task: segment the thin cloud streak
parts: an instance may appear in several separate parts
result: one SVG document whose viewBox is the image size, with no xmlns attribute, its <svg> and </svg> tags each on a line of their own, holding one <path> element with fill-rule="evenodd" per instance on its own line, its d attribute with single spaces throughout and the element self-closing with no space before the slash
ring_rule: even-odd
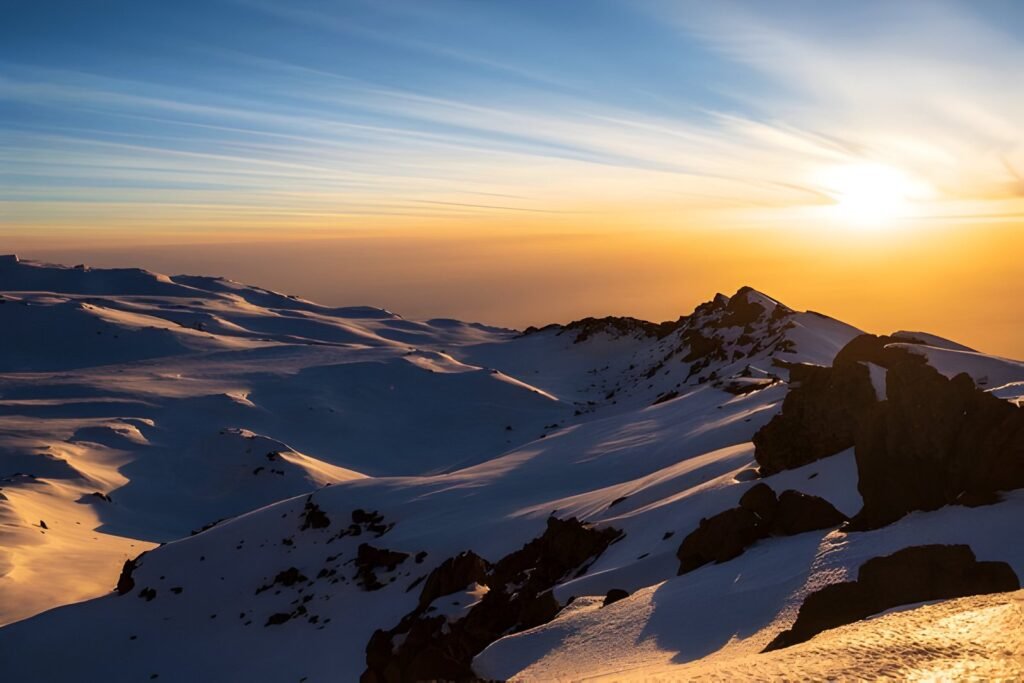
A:
<svg viewBox="0 0 1024 683">
<path fill-rule="evenodd" d="M 552 78 L 513 55 L 499 61 L 470 49 L 382 31 L 315 8 L 238 0 L 237 5 L 331 32 L 360 36 L 385 47 L 444 57 L 429 66 L 465 87 L 400 86 L 379 75 L 299 63 L 286 54 L 254 54 L 230 47 L 193 47 L 224 67 L 212 82 L 173 83 L 26 64 L 0 63 L 0 102 L 41 114 L 10 122 L 0 134 L 3 183 L 0 201 L 78 201 L 85 193 L 110 205 L 134 203 L 140 195 L 170 205 L 272 206 L 299 219 L 311 204 L 343 216 L 351 206 L 386 216 L 397 205 L 427 218 L 448 215 L 441 207 L 474 206 L 473 196 L 496 194 L 519 198 L 510 205 L 478 208 L 551 214 L 605 211 L 678 213 L 758 206 L 779 209 L 832 202 L 822 170 L 871 160 L 895 166 L 937 188 L 947 197 L 979 199 L 1019 196 L 1024 95 L 1001 87 L 1024 54 L 1017 39 L 954 7 L 931 8 L 907 28 L 903 11 L 892 12 L 901 39 L 877 38 L 864 49 L 864 25 L 847 41 L 807 19 L 773 18 L 762 5 L 649 5 L 679 28 L 680 44 L 697 39 L 721 60 L 720 69 L 749 69 L 773 87 L 737 96 L 729 108 L 675 102 L 679 115 L 623 104 L 568 77 Z M 489 89 L 478 89 L 475 76 L 446 72 L 452 59 L 516 77 Z M 984 44 L 986 49 L 973 61 L 945 55 L 938 37 L 955 25 L 960 44 Z M 428 10 L 398 4 L 387 12 L 419 15 Z M 430 10 L 429 22 L 443 23 L 443 10 Z"/>
</svg>

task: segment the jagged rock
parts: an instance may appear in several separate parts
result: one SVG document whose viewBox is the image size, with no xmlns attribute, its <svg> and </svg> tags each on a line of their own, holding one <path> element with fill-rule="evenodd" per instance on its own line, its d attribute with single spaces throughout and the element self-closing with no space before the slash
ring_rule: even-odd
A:
<svg viewBox="0 0 1024 683">
<path fill-rule="evenodd" d="M 689 352 L 683 358 L 684 362 L 693 362 L 698 360 L 717 359 L 724 359 L 725 357 L 723 344 L 719 338 L 706 336 L 697 330 L 692 330 L 683 336 L 683 340 L 689 348 Z"/>
<path fill-rule="evenodd" d="M 621 536 L 621 532 L 612 528 L 598 529 L 587 525 L 574 518 L 566 520 L 549 517 L 544 534 L 528 543 L 521 549 L 505 557 L 496 564 L 492 576 L 501 584 L 513 582 L 515 577 L 530 571 L 530 581 L 552 586 L 567 573 L 588 559 L 597 556 L 613 541 Z"/>
<path fill-rule="evenodd" d="M 551 517 L 544 533 L 488 568 L 484 576 L 479 573 L 487 564 L 473 553 L 463 553 L 438 566 L 424 585 L 417 608 L 408 614 L 390 631 L 375 631 L 367 646 L 367 668 L 360 679 L 365 683 L 396 683 L 421 680 L 476 680 L 470 664 L 474 656 L 495 640 L 507 634 L 535 627 L 552 620 L 561 608 L 551 589 L 564 577 L 600 554 L 612 542 L 622 536 L 618 530 L 593 528 L 574 519 L 562 520 Z M 449 622 L 444 616 L 430 616 L 430 605 L 445 589 L 460 590 L 471 583 L 486 585 L 489 590 L 461 619 Z"/>
<path fill-rule="evenodd" d="M 894 607 L 932 600 L 957 598 L 973 595 L 1018 590 L 1020 586 L 1018 578 L 1011 567 L 1004 562 L 978 562 L 967 545 L 930 545 L 905 548 L 891 555 L 873 558 L 860 567 L 856 581 L 829 585 L 807 596 L 792 628 L 779 634 L 764 650 L 769 651 L 788 647 L 808 640 L 822 631 L 855 622 Z"/>
<path fill-rule="evenodd" d="M 855 364 L 839 369 L 807 365 L 792 366 L 790 370 L 790 388 L 784 400 L 781 412 L 754 434 L 755 456 L 763 476 L 794 468 L 837 453 L 852 446 L 857 420 L 876 400 L 867 366 Z"/>
<path fill-rule="evenodd" d="M 330 524 L 330 520 L 318 505 L 312 501 L 312 496 L 307 498 L 302 515 L 302 521 L 301 530 L 327 528 Z"/>
<path fill-rule="evenodd" d="M 394 523 L 384 524 L 384 517 L 376 511 L 369 512 L 362 509 L 354 509 L 351 514 L 352 523 L 347 528 L 340 531 L 337 537 L 350 536 L 359 536 L 365 531 L 373 534 L 378 538 L 382 536 L 393 528 Z"/>
<path fill-rule="evenodd" d="M 358 548 L 355 563 L 357 568 L 356 581 L 367 591 L 377 590 L 383 587 L 376 575 L 376 570 L 382 568 L 388 571 L 392 571 L 410 555 L 406 553 L 375 547 L 363 542 Z"/>
<path fill-rule="evenodd" d="M 864 501 L 863 510 L 854 518 L 853 529 L 876 528 L 894 521 L 912 510 L 932 510 L 948 504 L 976 505 L 999 500 L 997 492 L 1024 487 L 1024 409 L 978 389 L 966 373 L 948 379 L 930 366 L 911 362 L 896 362 L 887 370 L 887 400 L 874 407 L 862 421 L 857 433 L 855 453 L 859 478 L 858 487 Z"/>
<path fill-rule="evenodd" d="M 997 492 L 1024 487 L 1024 410 L 978 389 L 965 373 L 949 380 L 927 364 L 925 357 L 888 344 L 909 339 L 860 335 L 838 352 L 832 367 L 789 365 L 792 386 L 784 401 L 782 411 L 754 435 L 755 455 L 763 475 L 799 466 L 854 446 L 864 507 L 851 523 L 851 530 L 875 528 L 892 522 L 912 510 L 932 510 L 947 504 L 977 505 L 998 500 Z M 872 363 L 887 370 L 885 400 L 879 402 L 866 363 Z"/>
<path fill-rule="evenodd" d="M 474 583 L 485 584 L 490 566 L 488 562 L 471 551 L 467 551 L 444 561 L 429 574 L 422 589 L 418 604 L 419 608 L 424 609 L 428 606 L 438 597 L 450 594 L 463 589 Z"/>
<path fill-rule="evenodd" d="M 377 511 L 369 512 L 357 507 L 351 514 L 352 524 L 364 525 L 377 524 L 382 522 L 384 518 Z"/>
<path fill-rule="evenodd" d="M 607 606 L 613 603 L 624 599 L 629 596 L 629 592 L 622 589 L 610 589 L 607 593 L 601 606 Z"/>
<path fill-rule="evenodd" d="M 601 318 L 588 317 L 563 325 L 552 324 L 539 328 L 531 326 L 524 331 L 524 336 L 544 331 L 557 330 L 558 335 L 568 332 L 577 333 L 572 343 L 582 343 L 598 333 L 605 333 L 613 337 L 620 337 L 625 336 L 662 338 L 676 329 L 686 318 L 681 318 L 677 321 L 668 321 L 660 323 L 655 323 L 630 317 L 621 317 L 609 316 Z"/>
<path fill-rule="evenodd" d="M 757 321 L 767 312 L 764 306 L 751 299 L 751 294 L 755 292 L 750 286 L 742 286 L 729 300 L 725 307 L 725 314 L 717 324 L 722 327 L 738 326 L 742 327 Z"/>
<path fill-rule="evenodd" d="M 139 566 L 139 562 L 146 553 L 144 552 L 136 557 L 126 560 L 123 565 L 115 590 L 119 595 L 123 595 L 133 590 L 135 583 L 134 579 L 132 575 L 134 571 Z"/>
<path fill-rule="evenodd" d="M 811 531 L 839 526 L 847 521 L 847 517 L 826 500 L 822 498 L 792 490 L 786 490 L 779 496 L 772 526 L 773 535 L 788 536 Z"/>
<path fill-rule="evenodd" d="M 781 412 L 754 435 L 755 456 L 763 476 L 798 467 L 854 446 L 858 426 L 878 402 L 867 363 L 889 368 L 897 364 L 925 364 L 924 358 L 900 348 L 886 348 L 888 344 L 904 340 L 864 334 L 853 339 L 838 352 L 831 367 L 789 363 L 790 389 L 784 400 Z"/>
</svg>

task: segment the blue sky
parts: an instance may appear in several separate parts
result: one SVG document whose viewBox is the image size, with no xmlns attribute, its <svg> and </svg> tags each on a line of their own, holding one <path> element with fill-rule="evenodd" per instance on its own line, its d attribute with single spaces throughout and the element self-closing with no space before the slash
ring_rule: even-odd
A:
<svg viewBox="0 0 1024 683">
<path fill-rule="evenodd" d="M 181 237 L 225 233 L 309 234 L 431 221 L 485 225 L 544 215 L 570 229 L 600 217 L 644 215 L 647 224 L 684 229 L 689 221 L 758 221 L 767 208 L 839 204 L 864 174 L 898 179 L 912 199 L 947 200 L 929 212 L 1012 215 L 1022 188 L 1024 97 L 1016 86 L 1024 59 L 1024 7 L 1018 3 L 710 3 L 623 1 L 418 2 L 225 0 L 164 2 L 8 0 L 0 35 L 0 228 L 7 234 L 53 234 L 106 228 Z"/>
</svg>

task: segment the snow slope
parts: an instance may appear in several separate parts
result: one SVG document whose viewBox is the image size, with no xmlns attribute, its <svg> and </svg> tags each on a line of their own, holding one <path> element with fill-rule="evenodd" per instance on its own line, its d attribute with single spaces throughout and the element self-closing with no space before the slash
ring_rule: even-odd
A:
<svg viewBox="0 0 1024 683">
<path fill-rule="evenodd" d="M 447 320 L 409 321 L 377 308 L 333 308 L 216 278 L 66 268 L 0 259 L 0 323 L 26 333 L 8 336 L 0 353 L 0 624 L 0 668 L 9 680 L 356 680 L 366 667 L 366 646 L 375 630 L 392 628 L 418 605 L 420 580 L 449 558 L 469 549 L 493 563 L 542 534 L 549 516 L 572 517 L 625 532 L 582 573 L 561 577 L 553 592 L 564 608 L 551 622 L 497 639 L 472 660 L 481 677 L 555 680 L 657 678 L 873 675 L 927 676 L 932 671 L 1014 672 L 1012 658 L 995 656 L 1021 643 L 985 632 L 984 623 L 1020 623 L 1020 595 L 973 598 L 896 613 L 828 632 L 802 645 L 765 655 L 756 654 L 795 617 L 806 594 L 852 575 L 864 560 L 920 543 L 968 543 L 981 560 L 1003 560 L 1024 576 L 1024 551 L 1012 543 L 1024 506 L 1024 493 L 1009 493 L 996 505 L 915 513 L 881 529 L 851 534 L 829 529 L 760 540 L 736 559 L 677 576 L 679 544 L 702 520 L 733 506 L 757 481 L 822 497 L 848 516 L 861 509 L 853 450 L 757 480 L 751 436 L 780 410 L 792 363 L 826 364 L 860 331 L 820 314 L 798 312 L 750 288 L 714 299 L 671 324 L 609 318 L 518 332 Z M 900 342 L 947 375 L 967 371 L 998 397 L 1016 401 L 1024 367 L 913 332 L 915 341 Z M 432 612 L 454 624 L 486 597 L 488 587 L 473 583 L 432 603 Z M 375 574 L 382 588 L 366 591 L 359 550 L 363 543 L 409 555 Z M 124 594 L 112 593 L 122 564 L 142 551 Z M 928 636 L 938 652 L 903 657 L 909 638 Z M 604 595 L 621 588 L 631 595 L 603 608 Z M 958 623 L 978 636 L 956 646 Z M 943 652 L 965 653 L 954 665 Z"/>
</svg>

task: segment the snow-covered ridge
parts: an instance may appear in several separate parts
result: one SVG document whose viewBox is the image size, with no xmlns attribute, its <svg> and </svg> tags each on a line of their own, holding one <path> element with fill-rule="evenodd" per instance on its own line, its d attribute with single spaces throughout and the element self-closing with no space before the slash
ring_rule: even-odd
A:
<svg viewBox="0 0 1024 683">
<path fill-rule="evenodd" d="M 756 484 L 821 498 L 847 518 L 862 510 L 858 456 L 851 447 L 759 478 L 753 436 L 776 417 L 791 387 L 813 381 L 862 332 L 828 316 L 797 311 L 751 288 L 716 297 L 670 324 L 609 317 L 519 332 L 443 319 L 416 322 L 374 307 L 335 308 L 217 278 L 52 266 L 0 259 L 0 325 L 19 332 L 0 337 L 0 623 L 24 619 L 0 629 L 0 675 L 11 680 L 329 680 L 354 680 L 371 668 L 373 653 L 422 655 L 412 634 L 415 620 L 441 619 L 431 638 L 459 637 L 472 655 L 457 662 L 484 676 L 552 679 L 713 676 L 714 666 L 748 677 L 760 663 L 815 674 L 812 652 L 878 636 L 869 620 L 764 657 L 758 652 L 792 622 L 806 595 L 850 576 L 867 560 L 919 543 L 968 543 L 980 561 L 1000 561 L 1024 576 L 1024 553 L 1004 540 L 1016 533 L 1023 499 L 1017 490 L 979 507 L 947 506 L 854 534 L 828 527 L 791 535 L 762 533 L 733 558 L 678 575 L 680 545 L 704 520 L 734 509 Z M 990 396 L 1015 400 L 1024 381 L 1024 364 L 974 352 L 924 333 L 897 333 L 881 354 L 912 354 L 946 378 L 965 372 Z M 886 386 L 895 373 L 886 356 L 854 358 L 853 380 L 863 371 L 866 411 L 901 396 Z M 474 626 L 506 598 L 520 613 L 504 638 Z M 480 560 L 468 569 L 452 568 L 466 550 Z M 513 597 L 523 582 L 532 580 L 530 600 Z M 575 547 L 555 562 L 550 547 Z M 386 648 L 374 632 L 392 633 Z M 44 608 L 95 598 L 40 614 Z"/>
</svg>

